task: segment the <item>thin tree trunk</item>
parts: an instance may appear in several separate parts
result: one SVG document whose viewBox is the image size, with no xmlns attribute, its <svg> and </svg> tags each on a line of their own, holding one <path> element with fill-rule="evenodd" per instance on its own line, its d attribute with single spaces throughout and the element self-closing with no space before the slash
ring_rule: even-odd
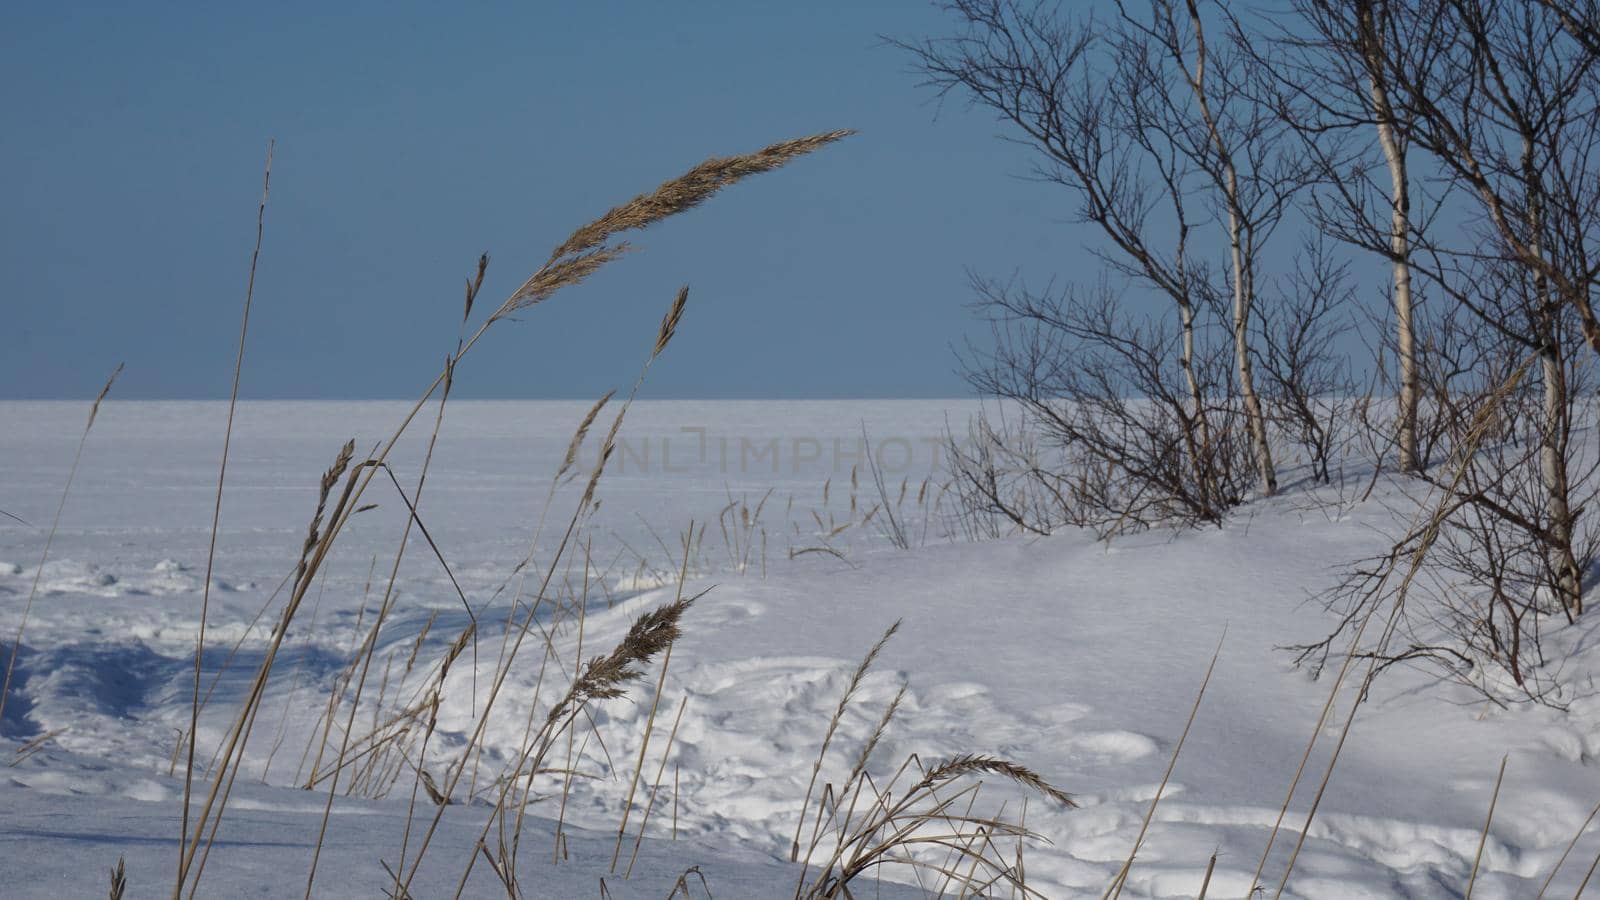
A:
<svg viewBox="0 0 1600 900">
<path fill-rule="evenodd" d="M 1239 382 L 1239 390 L 1244 404 L 1263 496 L 1273 496 L 1277 491 L 1277 481 L 1263 408 L 1254 387 L 1252 361 L 1249 348 L 1248 327 L 1254 299 L 1252 262 L 1248 259 L 1244 244 L 1245 221 L 1240 198 L 1237 171 L 1211 111 L 1204 86 L 1206 48 L 1200 15 L 1195 0 L 1186 0 L 1195 38 L 1196 58 L 1195 70 L 1189 80 L 1222 168 L 1224 194 L 1228 213 L 1228 228 L 1233 279 L 1233 325 L 1235 358 Z"/>
<path fill-rule="evenodd" d="M 1249 321 L 1253 304 L 1253 276 L 1243 247 L 1241 218 L 1235 209 L 1235 193 L 1230 196 L 1229 224 L 1230 247 L 1234 277 L 1233 325 L 1235 354 L 1241 397 L 1244 403 L 1263 495 L 1272 496 L 1277 492 L 1277 481 L 1263 409 L 1253 383 L 1253 368 L 1248 339 Z M 1236 192 L 1237 184 L 1230 162 L 1228 168 L 1230 189 Z"/>
<path fill-rule="evenodd" d="M 1409 473 L 1419 472 L 1423 464 L 1419 457 L 1417 431 L 1419 391 L 1411 283 L 1409 229 L 1409 183 L 1404 151 L 1397 133 L 1393 109 L 1380 74 L 1383 70 L 1381 34 L 1375 23 L 1371 2 L 1362 2 L 1359 13 L 1363 31 L 1362 42 L 1369 74 L 1369 87 L 1379 141 L 1391 179 L 1391 219 L 1390 240 L 1393 302 L 1397 332 L 1397 364 L 1399 381 L 1397 437 L 1400 470 Z"/>
<path fill-rule="evenodd" d="M 1209 420 L 1201 385 L 1195 371 L 1195 310 L 1189 295 L 1189 277 L 1186 263 L 1187 241 L 1190 228 L 1183 208 L 1181 194 L 1175 185 L 1168 183 L 1179 226 L 1174 262 L 1179 290 L 1173 292 L 1179 311 L 1181 327 L 1181 365 L 1193 410 L 1193 428 L 1183 435 L 1206 518 L 1220 521 L 1222 511 L 1227 505 L 1217 486 Z"/>
<path fill-rule="evenodd" d="M 1581 575 L 1572 546 L 1572 515 L 1569 502 L 1569 482 L 1566 464 L 1568 445 L 1568 394 L 1558 330 L 1559 304 L 1550 294 L 1549 284 L 1543 274 L 1535 271 L 1534 276 L 1534 299 L 1541 345 L 1539 352 L 1543 393 L 1543 412 L 1540 433 L 1540 476 L 1547 497 L 1550 544 L 1547 551 L 1549 563 L 1561 601 L 1570 615 L 1581 613 Z M 1528 197 L 1529 241 L 1534 252 L 1541 253 L 1543 217 L 1542 198 L 1533 156 L 1533 141 L 1525 135 L 1522 162 L 1524 182 Z"/>
<path fill-rule="evenodd" d="M 1215 483 L 1210 429 L 1201 387 L 1194 369 L 1195 337 L 1195 316 L 1193 306 L 1185 301 L 1179 307 L 1182 332 L 1182 351 L 1181 364 L 1194 412 L 1194 435 L 1184 435 L 1190 445 L 1191 465 L 1208 515 L 1219 518 L 1222 505 Z"/>
<path fill-rule="evenodd" d="M 1424 462 L 1419 457 L 1417 430 L 1419 399 L 1419 379 L 1415 343 L 1415 328 L 1411 282 L 1409 235 L 1409 204 L 1406 165 L 1396 141 L 1392 121 L 1380 121 L 1379 130 L 1389 167 L 1394 194 L 1390 240 L 1393 257 L 1392 288 L 1397 334 L 1397 362 L 1399 379 L 1398 414 L 1399 467 L 1404 473 L 1420 472 Z"/>
<path fill-rule="evenodd" d="M 1571 531 L 1572 517 L 1568 500 L 1569 488 L 1566 466 L 1566 386 L 1560 350 L 1552 335 L 1540 354 L 1543 385 L 1544 420 L 1541 437 L 1540 458 L 1541 478 L 1546 489 L 1552 542 L 1550 562 L 1563 605 L 1574 615 L 1581 613 L 1581 573 L 1573 552 Z"/>
</svg>

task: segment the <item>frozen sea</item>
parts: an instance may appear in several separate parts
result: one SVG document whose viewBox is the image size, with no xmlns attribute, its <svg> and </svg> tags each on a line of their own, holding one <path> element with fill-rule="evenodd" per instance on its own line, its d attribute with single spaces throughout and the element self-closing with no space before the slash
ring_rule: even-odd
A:
<svg viewBox="0 0 1600 900">
<path fill-rule="evenodd" d="M 703 595 L 688 613 L 658 698 L 655 669 L 628 697 L 597 705 L 573 754 L 565 859 L 553 865 L 560 776 L 538 776 L 525 825 L 525 882 L 544 897 L 613 896 L 665 897 L 685 868 L 698 865 L 715 897 L 791 896 L 801 875 L 787 854 L 825 726 L 863 653 L 893 621 L 903 622 L 842 720 L 821 781 L 841 780 L 900 686 L 908 692 L 869 763 L 883 777 L 907 760 L 992 753 L 1028 766 L 1075 796 L 1076 810 L 1028 799 L 1028 884 L 1046 897 L 1100 896 L 1129 854 L 1220 640 L 1221 658 L 1122 896 L 1194 896 L 1215 851 L 1210 897 L 1244 896 L 1327 692 L 1277 648 L 1326 633 L 1332 620 L 1311 598 L 1353 560 L 1382 549 L 1406 506 L 1387 483 L 1359 506 L 1303 494 L 1252 502 L 1220 528 L 1102 540 L 1074 532 L 971 543 L 953 523 L 940 443 L 948 428 L 960 434 L 976 403 L 953 401 L 642 401 L 633 405 L 585 526 L 554 566 L 552 594 L 587 598 L 582 637 L 572 616 L 540 618 L 556 660 L 588 656 L 615 641 L 635 616 L 684 592 Z M 131 898 L 171 892 L 182 781 L 171 762 L 189 718 L 195 649 L 225 404 L 109 401 L 101 408 L 43 569 L 39 559 L 88 410 L 85 403 L 0 402 L 0 646 L 8 653 L 34 595 L 0 739 L 0 896 L 98 896 L 118 855 L 127 859 Z M 1395 672 L 1363 704 L 1284 897 L 1460 897 L 1470 877 L 1501 756 L 1509 759 L 1473 896 L 1533 897 L 1600 796 L 1600 703 L 1584 694 L 1563 711 L 1527 705 L 1498 708 L 1421 670 Z M 416 509 L 439 555 L 414 533 L 395 578 L 393 614 L 382 629 L 362 723 L 402 710 L 474 616 L 475 645 L 449 675 L 426 768 L 439 775 L 460 757 L 498 664 L 512 602 L 537 588 L 516 574 L 549 566 L 615 408 L 601 414 L 567 476 L 553 482 L 588 402 L 449 402 Z M 302 896 L 326 790 L 308 790 L 325 709 L 383 591 L 407 517 L 406 500 L 386 478 L 375 481 L 289 630 L 200 894 L 204 896 Z M 200 758 L 215 750 L 262 657 L 316 504 L 319 477 L 347 438 L 362 456 L 391 432 L 409 402 L 243 402 L 236 417 L 210 594 Z M 401 842 L 412 780 L 369 773 L 337 801 L 316 882 L 318 897 L 378 896 Z M 653 706 L 666 718 L 682 705 L 685 714 L 666 755 L 660 732 L 647 747 L 645 774 L 668 773 L 632 878 L 609 872 L 612 844 Z M 530 718 L 569 675 L 532 657 L 508 669 L 507 700 L 487 722 L 478 767 L 492 774 L 515 757 Z M 451 894 L 488 809 L 464 782 L 412 889 L 417 897 Z M 390 461 L 406 498 L 414 497 L 435 409 L 429 406 Z M 1557 874 L 1550 896 L 1572 896 L 1600 848 L 1592 825 Z M 1275 890 L 1316 780 L 1296 794 L 1265 872 Z M 1590 622 L 1558 635 L 1578 674 L 1600 669 Z M 1021 812 L 1024 796 L 996 783 L 980 793 L 996 814 Z M 466 895 L 505 893 L 481 867 Z M 639 791 L 630 814 L 630 847 L 649 791 Z M 888 539 L 886 503 L 909 547 Z M 1329 750 L 1325 739 L 1311 757 L 1316 778 Z"/>
</svg>

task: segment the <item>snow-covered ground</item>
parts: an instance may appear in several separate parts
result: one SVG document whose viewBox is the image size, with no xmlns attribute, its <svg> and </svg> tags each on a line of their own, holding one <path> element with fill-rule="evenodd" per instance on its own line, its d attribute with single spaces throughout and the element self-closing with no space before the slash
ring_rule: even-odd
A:
<svg viewBox="0 0 1600 900">
<path fill-rule="evenodd" d="M 626 698 L 603 703 L 575 753 L 565 862 L 551 866 L 561 779 L 539 780 L 524 832 L 523 885 L 546 897 L 634 896 L 665 897 L 686 867 L 700 865 L 714 897 L 788 896 L 800 874 L 786 857 L 822 735 L 857 662 L 890 623 L 904 621 L 844 717 L 822 776 L 838 782 L 902 681 L 910 687 L 870 766 L 883 776 L 905 761 L 984 752 L 1024 764 L 1076 796 L 1080 809 L 1029 799 L 1025 824 L 1047 840 L 1026 849 L 1028 885 L 1049 897 L 1100 896 L 1128 854 L 1220 639 L 1221 659 L 1122 896 L 1195 896 L 1213 851 L 1219 853 L 1209 897 L 1242 897 L 1327 692 L 1276 647 L 1325 635 L 1331 619 L 1309 596 L 1330 585 L 1347 562 L 1382 550 L 1400 504 L 1387 487 L 1353 510 L 1316 505 L 1303 493 L 1252 504 L 1219 530 L 1150 533 L 1103 543 L 1081 533 L 970 544 L 949 538 L 935 446 L 947 422 L 959 430 L 973 406 L 963 402 L 661 402 L 636 404 L 579 552 L 556 580 L 591 581 L 583 655 L 611 646 L 637 614 L 673 598 L 690 521 L 688 593 L 700 593 L 672 655 L 644 776 L 649 787 L 673 713 L 687 702 L 633 879 L 607 872 L 655 689 L 655 669 Z M 108 402 L 95 425 L 45 570 L 36 567 L 87 407 L 68 403 L 0 403 L 0 511 L 0 558 L 0 644 L 8 652 L 36 575 L 40 584 L 0 737 L 0 756 L 47 735 L 37 751 L 0 772 L 0 895 L 98 896 L 118 855 L 126 857 L 132 898 L 171 892 L 182 781 L 168 772 L 189 711 L 193 656 L 224 405 Z M 1465 889 L 1502 754 L 1510 754 L 1474 897 L 1532 897 L 1600 795 L 1600 699 L 1576 698 L 1567 713 L 1525 704 L 1503 710 L 1419 670 L 1389 674 L 1362 708 L 1285 895 L 1322 898 L 1459 896 Z M 414 538 L 397 581 L 399 601 L 377 649 L 390 708 L 397 709 L 468 621 L 451 574 L 479 613 L 478 641 L 451 674 L 431 755 L 461 747 L 497 665 L 512 568 L 529 553 L 546 562 L 582 487 L 582 477 L 546 497 L 586 402 L 450 403 L 419 508 L 451 572 Z M 287 639 L 202 887 L 204 896 L 300 896 L 326 794 L 300 791 L 328 698 L 391 565 L 405 507 L 384 480 L 365 499 L 380 506 L 353 519 Z M 213 752 L 261 659 L 275 611 L 250 625 L 297 560 L 322 473 L 346 437 L 363 450 L 387 434 L 409 405 L 369 403 L 245 403 L 238 414 L 212 587 L 207 678 L 239 646 L 202 719 L 200 756 Z M 404 827 L 409 783 L 382 798 L 339 798 L 318 872 L 319 897 L 378 895 Z M 465 795 L 449 808 L 413 893 L 449 896 L 487 813 Z M 540 683 L 566 683 L 534 662 L 513 669 L 484 745 L 490 764 L 516 754 Z M 860 440 L 864 428 L 884 467 L 884 493 L 913 546 L 893 547 Z M 1550 896 L 1572 896 L 1600 845 L 1588 834 L 1558 875 Z M 1576 651 L 1568 672 L 1600 671 L 1591 621 L 1558 636 Z M 432 413 L 394 461 L 400 482 L 412 491 Z M 551 635 L 556 659 L 573 659 L 578 638 L 570 618 Z M 987 784 L 978 801 L 1018 813 L 1022 795 Z M 1290 832 L 1266 867 L 1273 887 L 1295 837 Z M 469 896 L 500 891 L 481 866 Z M 1310 788 L 1296 796 L 1286 823 L 1302 822 Z M 635 834 L 647 791 L 639 790 L 628 829 Z M 579 468 L 594 462 L 592 433 Z"/>
</svg>

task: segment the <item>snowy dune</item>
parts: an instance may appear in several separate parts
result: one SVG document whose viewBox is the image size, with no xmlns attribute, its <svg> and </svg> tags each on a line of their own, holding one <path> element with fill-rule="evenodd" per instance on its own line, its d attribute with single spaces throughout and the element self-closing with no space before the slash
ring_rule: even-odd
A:
<svg viewBox="0 0 1600 900">
<path fill-rule="evenodd" d="M 1354 509 L 1323 507 L 1299 493 L 1247 506 L 1222 529 L 1139 535 L 1104 544 L 1080 533 L 972 544 L 951 539 L 933 488 L 916 503 L 946 422 L 959 429 L 974 405 L 961 402 L 645 402 L 634 407 L 585 541 L 593 592 L 583 651 L 611 645 L 636 615 L 675 596 L 682 532 L 695 520 L 686 593 L 708 592 L 689 610 L 659 702 L 662 720 L 686 704 L 670 757 L 671 811 L 657 807 L 632 880 L 606 875 L 656 677 L 595 714 L 603 748 L 582 741 L 568 809 L 568 861 L 552 868 L 554 800 L 529 808 L 523 880 L 543 897 L 617 896 L 664 897 L 685 867 L 699 864 L 715 897 L 788 896 L 799 874 L 787 853 L 823 730 L 861 655 L 894 620 L 904 621 L 843 721 L 822 777 L 839 781 L 900 683 L 909 689 L 870 770 L 887 776 L 904 760 L 990 752 L 1026 765 L 1077 797 L 1078 810 L 1028 799 L 1026 823 L 1048 841 L 1026 849 L 1029 885 L 1049 897 L 1099 896 L 1129 853 L 1219 639 L 1221 659 L 1123 896 L 1195 896 L 1213 850 L 1219 854 L 1210 897 L 1243 896 L 1326 693 L 1276 647 L 1324 635 L 1331 618 L 1307 598 L 1335 581 L 1341 565 L 1383 549 L 1406 504 L 1390 487 Z M 101 411 L 45 570 L 35 567 L 87 407 L 77 403 L 0 403 L 0 507 L 28 524 L 0 516 L 0 638 L 8 649 L 36 574 L 41 588 L 23 645 L 0 751 L 53 735 L 0 779 L 0 891 L 7 897 L 98 895 L 116 855 L 127 856 L 132 896 L 153 896 L 172 882 L 181 779 L 168 776 L 177 731 L 185 725 L 223 404 L 110 403 Z M 1395 670 L 1363 706 L 1285 895 L 1311 898 L 1459 896 L 1465 890 L 1501 756 L 1510 755 L 1474 897 L 1532 897 L 1600 794 L 1600 700 L 1577 698 L 1566 713 L 1524 705 L 1502 710 L 1423 671 Z M 372 570 L 380 583 L 405 517 L 395 493 L 373 487 L 379 508 L 354 519 L 285 645 L 233 804 L 205 874 L 206 896 L 300 896 L 324 794 L 298 791 L 330 688 L 352 652 Z M 507 577 L 528 551 L 571 433 L 588 403 L 451 403 L 419 509 L 470 603 L 488 604 L 477 644 L 451 673 L 434 753 L 459 752 L 502 641 Z M 212 589 L 209 667 L 238 641 L 242 661 L 220 679 L 201 726 L 202 755 L 216 745 L 264 647 L 270 614 L 250 625 L 297 558 L 321 472 L 348 436 L 363 450 L 395 425 L 406 403 L 245 403 L 239 412 Z M 399 604 L 377 655 L 396 669 L 391 697 L 408 696 L 421 679 L 399 674 L 409 655 L 435 660 L 468 619 L 448 574 L 414 541 L 398 578 Z M 339 799 L 318 876 L 318 896 L 376 895 L 403 831 L 408 785 L 383 799 Z M 451 893 L 486 812 L 471 802 L 447 808 L 437 846 L 412 889 L 420 897 Z M 519 700 L 488 728 L 486 766 L 515 754 L 541 674 L 536 664 L 513 670 L 506 690 Z M 863 424 L 885 468 L 886 491 L 914 532 L 911 550 L 896 549 L 864 514 L 879 501 L 858 445 Z M 1599 848 L 1592 833 L 1577 845 L 1550 896 L 1571 896 Z M 1600 671 L 1591 622 L 1558 636 L 1576 651 L 1571 671 Z M 394 461 L 401 484 L 413 489 L 425 430 Z M 978 802 L 1018 812 L 1024 795 L 986 784 Z M 548 519 L 564 523 L 583 484 L 556 489 Z M 575 656 L 577 635 L 566 627 L 552 637 L 562 659 Z M 546 560 L 560 529 L 541 531 L 533 559 Z M 1266 867 L 1271 885 L 1287 859 L 1292 833 Z M 480 870 L 468 894 L 488 897 L 497 884 Z M 1302 822 L 1310 797 L 1296 796 L 1287 823 Z M 659 760 L 660 733 L 648 754 L 647 781 Z M 582 557 L 561 576 L 582 582 Z"/>
</svg>

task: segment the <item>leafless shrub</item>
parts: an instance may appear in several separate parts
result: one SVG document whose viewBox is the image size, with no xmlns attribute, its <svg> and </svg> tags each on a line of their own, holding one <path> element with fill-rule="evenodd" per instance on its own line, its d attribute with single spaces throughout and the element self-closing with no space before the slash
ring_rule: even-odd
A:
<svg viewBox="0 0 1600 900">
<path fill-rule="evenodd" d="M 1048 3 L 1019 0 L 951 0 L 946 6 L 958 28 L 951 37 L 901 43 L 934 88 L 990 110 L 1034 152 L 1038 180 L 1064 189 L 1075 218 L 1105 240 L 1093 248 L 1118 286 L 1039 293 L 976 278 L 977 301 L 997 322 L 997 350 L 968 371 L 980 393 L 1023 402 L 1022 439 L 1066 458 L 1017 464 L 1029 451 L 994 442 L 1009 430 L 980 425 L 978 447 L 959 462 L 964 489 L 995 527 L 1045 532 L 1052 524 L 1083 524 L 1106 535 L 1153 525 L 1219 522 L 1254 489 L 1270 497 L 1279 487 L 1272 430 L 1256 371 L 1264 325 L 1256 319 L 1271 281 L 1266 250 L 1301 190 L 1319 173 L 1285 142 L 1288 131 L 1265 67 L 1233 13 L 1164 0 L 1123 5 L 1101 20 Z M 1335 429 L 1314 420 L 1315 404 L 1288 402 L 1275 411 L 1318 452 L 1331 452 Z M 1310 399 L 1314 374 L 1293 369 L 1309 359 L 1305 347 L 1276 355 L 1278 396 Z"/>
<path fill-rule="evenodd" d="M 1582 515 L 1600 492 L 1600 466 L 1586 443 L 1571 440 L 1574 419 L 1592 415 L 1592 404 L 1583 401 L 1592 378 L 1587 356 L 1568 353 L 1559 378 L 1565 388 L 1563 401 L 1551 410 L 1538 354 L 1485 329 L 1443 329 L 1456 343 L 1451 354 L 1428 354 L 1422 372 L 1424 429 L 1443 456 L 1441 464 L 1422 471 L 1409 503 L 1439 508 L 1434 522 L 1400 536 L 1387 554 L 1359 563 L 1325 599 L 1340 613 L 1339 628 L 1324 641 L 1298 648 L 1301 660 L 1320 670 L 1334 642 L 1378 608 L 1396 607 L 1394 626 L 1378 648 L 1360 651 L 1378 661 L 1377 671 L 1399 662 L 1428 661 L 1499 702 L 1520 698 L 1561 705 L 1571 698 L 1558 661 L 1547 656 L 1543 640 L 1552 620 L 1569 622 L 1582 611 L 1582 578 L 1600 551 L 1600 537 Z M 1414 570 L 1402 599 L 1392 571 L 1406 567 Z M 1558 464 L 1560 494 L 1550 491 L 1551 458 Z M 1486 279 L 1486 290 L 1499 291 L 1507 286 Z"/>
<path fill-rule="evenodd" d="M 1026 530 L 1043 532 L 1058 524 L 1091 528 L 1104 536 L 1162 524 L 1217 523 L 1246 496 L 1253 473 L 1243 409 L 1232 388 L 1227 343 L 1208 341 L 1204 330 L 1194 342 L 1192 373 L 1203 402 L 1197 414 L 1184 372 L 1171 364 L 1182 340 L 1156 319 L 1139 319 L 1119 309 L 1119 297 L 1106 286 L 1087 292 L 1069 289 L 1039 294 L 1014 285 L 975 280 L 981 310 L 995 326 L 996 349 L 968 356 L 967 378 L 981 394 L 998 398 L 1023 410 L 1019 428 L 1038 443 L 1032 448 L 1000 446 L 1003 433 L 980 424 L 977 466 L 962 476 L 969 490 Z M 1003 466 L 1031 488 L 1017 504 L 1003 494 L 996 474 Z"/>
<path fill-rule="evenodd" d="M 969 420 L 964 437 L 951 432 L 945 435 L 944 452 L 950 471 L 955 529 L 967 540 L 995 539 L 1010 533 L 1047 534 L 1054 528 L 1075 522 L 1074 512 L 1064 491 L 1067 476 L 1053 467 L 1042 466 L 1037 433 L 1025 423 L 1027 414 L 1019 411 L 1008 417 L 1002 403 L 1000 409 L 983 412 Z"/>
<path fill-rule="evenodd" d="M 1364 402 L 1352 374 L 1349 357 L 1339 346 L 1355 327 L 1349 316 L 1353 292 L 1345 265 L 1334 261 L 1323 247 L 1313 244 L 1296 261 L 1292 273 L 1275 284 L 1257 319 L 1260 337 L 1254 344 L 1268 418 L 1293 446 L 1300 448 L 1313 481 L 1330 485 L 1359 425 L 1359 410 Z"/>
</svg>

